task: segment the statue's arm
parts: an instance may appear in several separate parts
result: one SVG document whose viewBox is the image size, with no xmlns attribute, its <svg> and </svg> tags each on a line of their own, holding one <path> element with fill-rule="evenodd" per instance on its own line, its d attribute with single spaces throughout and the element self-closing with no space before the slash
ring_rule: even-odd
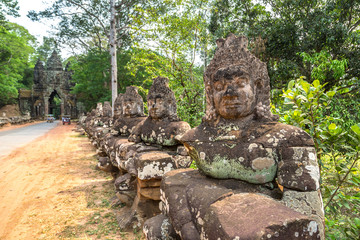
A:
<svg viewBox="0 0 360 240">
<path fill-rule="evenodd" d="M 129 134 L 128 141 L 138 143 L 142 142 L 141 141 L 141 124 L 138 124 L 134 129 L 130 135 Z"/>
<path fill-rule="evenodd" d="M 317 161 L 316 152 L 314 147 L 287 147 L 280 150 L 280 157 L 278 167 L 278 182 L 283 188 L 283 195 L 282 202 L 288 207 L 306 215 L 315 220 L 319 228 L 323 239 L 324 231 L 324 213 L 322 200 L 319 183 L 320 178 L 319 167 Z"/>
</svg>

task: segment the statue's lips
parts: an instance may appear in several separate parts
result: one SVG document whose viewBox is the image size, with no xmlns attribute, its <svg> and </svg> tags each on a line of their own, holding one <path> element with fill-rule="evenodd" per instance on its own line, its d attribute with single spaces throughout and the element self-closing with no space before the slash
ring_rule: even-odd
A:
<svg viewBox="0 0 360 240">
<path fill-rule="evenodd" d="M 223 106 L 228 108 L 230 107 L 234 108 L 239 107 L 243 105 L 241 102 L 237 101 L 223 101 L 222 104 Z"/>
</svg>

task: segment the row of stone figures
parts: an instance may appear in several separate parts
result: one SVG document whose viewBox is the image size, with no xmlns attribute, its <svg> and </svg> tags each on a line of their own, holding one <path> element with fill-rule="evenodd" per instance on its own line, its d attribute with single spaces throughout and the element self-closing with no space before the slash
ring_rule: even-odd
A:
<svg viewBox="0 0 360 240">
<path fill-rule="evenodd" d="M 168 86 L 168 79 L 161 77 L 155 78 L 147 96 L 148 117 L 144 116 L 142 99 L 135 87 L 128 87 L 125 93 L 118 96 L 114 108 L 114 117 L 111 117 L 111 108 L 109 103 L 100 104 L 86 118 L 82 125 L 93 143 L 98 149 L 100 169 L 113 173 L 118 199 L 130 206 L 128 214 L 119 220 L 120 227 L 125 227 L 134 220 L 141 223 L 147 239 L 182 239 L 186 240 L 209 239 L 324 239 L 324 214 L 319 185 L 320 175 L 313 141 L 309 135 L 301 129 L 277 122 L 277 117 L 270 113 L 270 82 L 265 64 L 250 53 L 247 48 L 247 38 L 231 35 L 226 39 L 217 40 L 218 48 L 204 75 L 204 79 L 207 103 L 205 116 L 198 127 L 191 129 L 187 123 L 179 120 L 176 113 L 176 101 L 173 93 Z M 188 168 L 193 160 L 199 170 Z"/>
</svg>

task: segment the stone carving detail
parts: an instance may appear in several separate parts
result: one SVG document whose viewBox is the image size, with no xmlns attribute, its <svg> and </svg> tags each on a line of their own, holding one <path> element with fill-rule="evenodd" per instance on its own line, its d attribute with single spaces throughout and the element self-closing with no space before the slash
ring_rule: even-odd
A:
<svg viewBox="0 0 360 240">
<path fill-rule="evenodd" d="M 134 174 L 137 178 L 137 197 L 136 204 L 143 202 L 156 201 L 160 200 L 160 190 L 159 188 L 161 179 L 164 174 L 176 168 L 189 166 L 190 162 L 189 156 L 178 154 L 178 146 L 181 150 L 181 143 L 176 139 L 180 137 L 187 131 L 191 129 L 188 123 L 180 121 L 176 113 L 176 103 L 174 94 L 170 89 L 168 85 L 168 79 L 162 77 L 154 78 L 147 98 L 148 104 L 149 116 L 142 122 L 136 126 L 128 140 L 137 144 L 131 145 L 122 145 L 118 152 L 120 156 L 125 156 L 125 158 L 119 157 L 118 165 L 124 165 L 129 173 Z M 140 211 L 144 212 L 144 209 L 137 209 L 138 213 Z"/>
<path fill-rule="evenodd" d="M 148 95 L 148 102 L 149 116 L 145 118 L 142 98 L 138 93 L 138 89 L 131 86 L 127 88 L 125 93 L 118 96 L 114 105 L 113 125 L 107 124 L 106 103 L 98 103 L 97 108 L 88 115 L 83 123 L 85 129 L 97 151 L 99 157 L 98 168 L 112 174 L 115 179 L 115 186 L 118 199 L 127 205 L 123 210 L 125 216 L 119 222 L 120 228 L 128 228 L 135 221 L 143 223 L 144 219 L 151 217 L 159 213 L 160 189 L 161 180 L 164 174 L 174 169 L 189 166 L 191 161 L 183 146 L 178 140 L 186 131 L 190 130 L 190 126 L 185 122 L 180 121 L 176 113 L 176 103 L 174 94 L 169 88 L 167 78 L 158 77 L 154 79 Z"/>
<path fill-rule="evenodd" d="M 265 63 L 261 62 L 247 50 L 247 38 L 231 35 L 226 39 L 217 40 L 218 48 L 204 75 L 207 105 L 205 117 L 199 126 L 186 132 L 180 139 L 203 175 L 193 170 L 178 170 L 167 173 L 163 179 L 161 187 L 162 210 L 181 239 L 324 239 L 324 233 L 322 201 L 319 188 L 319 173 L 313 141 L 309 135 L 301 129 L 276 122 L 277 117 L 271 114 L 269 97 L 270 85 Z M 149 222 L 145 222 L 146 230 L 159 227 Z M 161 236 L 154 237 L 154 230 L 148 239 L 166 239 Z"/>
<path fill-rule="evenodd" d="M 176 111 L 176 102 L 174 94 L 170 89 L 168 85 L 168 78 L 158 77 L 154 79 L 147 98 L 148 104 L 149 117 L 137 128 L 133 132 L 129 139 L 137 143 L 141 141 L 145 143 L 162 145 L 163 146 L 173 146 L 181 144 L 175 137 L 180 136 L 190 129 L 189 124 L 179 120 Z"/>
<path fill-rule="evenodd" d="M 44 66 L 42 61 L 38 60 L 34 68 L 34 83 L 32 91 L 26 90 L 19 90 L 19 102 L 22 112 L 30 111 L 33 118 L 38 118 L 43 117 L 47 114 L 55 114 L 56 105 L 54 101 L 54 97 L 61 99 L 61 104 L 60 115 L 71 115 L 72 119 L 78 117 L 82 108 L 81 103 L 77 102 L 76 96 L 70 93 L 71 88 L 75 85 L 70 81 L 73 73 L 70 69 L 70 63 L 68 63 L 64 70 L 60 57 L 55 50 Z"/>
<path fill-rule="evenodd" d="M 115 108 L 116 112 L 114 118 L 115 120 L 113 128 L 113 132 L 115 135 L 120 134 L 118 135 L 128 136 L 131 134 L 136 125 L 145 119 L 143 101 L 142 97 L 138 93 L 138 88 L 133 86 L 128 86 L 124 94 L 119 94 L 115 102 Z"/>
</svg>

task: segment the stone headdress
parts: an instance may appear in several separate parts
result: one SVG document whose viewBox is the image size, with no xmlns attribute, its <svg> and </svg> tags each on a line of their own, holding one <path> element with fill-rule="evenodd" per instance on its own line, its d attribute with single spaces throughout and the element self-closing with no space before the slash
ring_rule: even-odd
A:
<svg viewBox="0 0 360 240">
<path fill-rule="evenodd" d="M 169 111 L 169 115 L 168 117 L 170 121 L 179 121 L 179 119 L 177 115 L 177 110 L 176 101 L 174 93 L 169 87 L 169 79 L 164 77 L 159 76 L 159 77 L 153 79 L 153 83 L 149 90 L 147 98 L 147 100 L 159 98 L 161 98 L 165 101 Z"/>
<path fill-rule="evenodd" d="M 122 116 L 123 114 L 123 108 L 122 110 L 123 102 L 123 95 L 125 94 L 119 93 L 114 103 L 114 117 L 117 118 Z"/>
<path fill-rule="evenodd" d="M 266 120 L 272 120 L 273 117 L 270 111 L 270 81 L 265 63 L 261 62 L 258 58 L 251 54 L 247 48 L 248 42 L 247 38 L 243 36 L 237 37 L 233 34 L 231 34 L 225 39 L 218 39 L 216 43 L 218 47 L 212 60 L 209 65 L 208 65 L 204 74 L 204 79 L 206 94 L 207 105 L 206 108 L 206 114 L 204 118 L 205 121 L 212 122 L 219 118 L 214 105 L 213 86 L 213 81 L 211 81 L 218 69 L 235 65 L 240 66 L 248 72 L 256 97 L 256 107 L 255 111 L 257 119 Z"/>
<path fill-rule="evenodd" d="M 105 101 L 103 107 L 103 116 L 106 117 L 111 117 L 112 115 L 112 108 L 109 101 Z"/>
<path fill-rule="evenodd" d="M 100 103 L 97 103 L 97 106 L 95 110 L 96 112 L 96 117 L 102 117 L 103 115 L 103 105 L 100 101 Z"/>
<path fill-rule="evenodd" d="M 138 88 L 134 86 L 128 86 L 127 88 L 126 86 L 126 91 L 123 95 L 123 103 L 125 103 L 127 101 L 131 101 L 135 102 L 140 109 L 138 109 L 139 115 L 140 116 L 144 116 L 144 112 L 143 99 L 139 93 L 138 92 Z"/>
</svg>

